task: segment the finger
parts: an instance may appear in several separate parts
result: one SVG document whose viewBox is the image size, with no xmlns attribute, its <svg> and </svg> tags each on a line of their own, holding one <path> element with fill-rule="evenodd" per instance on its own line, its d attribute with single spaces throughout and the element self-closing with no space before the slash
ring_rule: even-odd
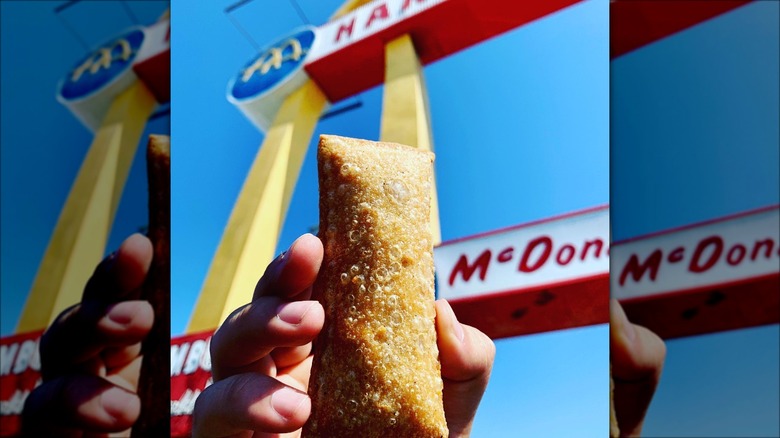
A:
<svg viewBox="0 0 780 438">
<path fill-rule="evenodd" d="M 262 297 L 234 311 L 213 336 L 211 343 L 212 370 L 215 381 L 232 375 L 252 371 L 258 371 L 263 359 L 275 348 L 301 346 L 311 342 L 319 333 L 324 323 L 324 310 L 319 302 L 313 301 L 297 301 L 286 303 L 275 297 Z"/>
<path fill-rule="evenodd" d="M 151 330 L 154 318 L 152 306 L 147 301 L 127 301 L 106 306 L 95 302 L 88 302 L 77 305 L 63 312 L 42 336 L 40 347 L 42 377 L 46 380 L 77 369 L 79 365 L 99 355 L 102 350 L 109 347 L 124 347 L 140 342 Z"/>
<path fill-rule="evenodd" d="M 135 393 L 138 393 L 138 381 L 140 377 L 141 366 L 143 358 L 143 356 L 137 356 L 123 367 L 109 370 L 104 378 L 113 384 L 121 387 Z"/>
<path fill-rule="evenodd" d="M 110 374 L 113 369 L 125 367 L 140 356 L 142 345 L 141 342 L 121 347 L 110 347 L 105 349 L 101 352 L 101 356 L 109 374 Z"/>
<path fill-rule="evenodd" d="M 437 342 L 440 354 L 442 376 L 444 383 L 444 408 L 451 437 L 468 436 L 478 406 L 488 383 L 495 355 L 495 347 L 492 341 L 480 331 L 472 327 L 459 323 L 452 309 L 446 300 L 441 299 L 436 302 L 436 315 Z"/>
<path fill-rule="evenodd" d="M 309 342 L 301 346 L 293 347 L 279 347 L 274 349 L 271 353 L 271 355 L 277 368 L 281 369 L 296 365 L 300 363 L 312 354 L 312 343 Z"/>
<path fill-rule="evenodd" d="M 292 366 L 284 368 L 280 367 L 277 374 L 276 379 L 287 385 L 305 392 L 307 391 L 311 374 L 311 368 L 313 360 L 313 356 L 309 355 L 300 362 Z"/>
<path fill-rule="evenodd" d="M 660 377 L 666 353 L 666 346 L 661 338 L 646 328 L 632 323 L 628 320 L 620 304 L 615 300 L 610 301 L 610 320 L 611 360 L 613 364 L 613 377 L 623 380 L 639 380 Z"/>
<path fill-rule="evenodd" d="M 640 434 L 644 418 L 660 378 L 666 353 L 665 344 L 657 335 L 644 327 L 633 324 L 628 320 L 622 308 L 616 300 L 610 302 L 610 352 L 612 367 L 612 374 L 615 386 L 613 394 L 616 418 L 622 435 L 635 436 Z"/>
<path fill-rule="evenodd" d="M 304 234 L 295 241 L 287 251 L 283 253 L 270 264 L 261 278 L 258 282 L 253 295 L 253 300 L 259 297 L 270 295 L 289 298 L 294 297 L 306 291 L 310 292 L 310 288 L 317 276 L 323 257 L 323 249 L 321 241 L 316 237 L 310 234 Z M 309 299 L 308 295 L 299 299 Z"/>
<path fill-rule="evenodd" d="M 127 238 L 116 252 L 112 254 L 99 264 L 86 286 L 83 294 L 82 301 L 93 300 L 104 302 L 115 302 L 120 299 L 135 298 L 131 292 L 137 291 L 143 283 L 150 266 L 153 254 L 153 248 L 149 238 L 137 233 Z"/>
<path fill-rule="evenodd" d="M 246 373 L 233 376 L 211 385 L 200 394 L 196 401 L 193 414 L 193 438 L 222 437 L 248 430 L 275 433 L 291 432 L 302 427 L 311 412 L 311 401 L 306 393 L 289 387 L 265 375 L 254 373 Z"/>
<path fill-rule="evenodd" d="M 59 432 L 74 429 L 104 433 L 121 431 L 131 427 L 140 414 L 140 400 L 135 394 L 113 385 L 100 377 L 85 375 L 76 375 L 57 379 L 45 383 L 34 390 L 27 398 L 22 416 L 23 430 L 25 436 L 59 436 Z"/>
</svg>

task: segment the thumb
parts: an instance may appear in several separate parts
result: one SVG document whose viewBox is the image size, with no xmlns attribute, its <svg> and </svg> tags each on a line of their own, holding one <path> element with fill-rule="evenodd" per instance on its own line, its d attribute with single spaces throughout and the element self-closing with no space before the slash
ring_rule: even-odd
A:
<svg viewBox="0 0 780 438">
<path fill-rule="evenodd" d="M 628 320 L 621 306 L 615 299 L 610 302 L 610 351 L 614 384 L 614 395 L 615 413 L 621 436 L 639 436 L 646 413 L 659 382 L 666 353 L 666 347 L 660 337 L 646 328 L 632 323 Z"/>
</svg>

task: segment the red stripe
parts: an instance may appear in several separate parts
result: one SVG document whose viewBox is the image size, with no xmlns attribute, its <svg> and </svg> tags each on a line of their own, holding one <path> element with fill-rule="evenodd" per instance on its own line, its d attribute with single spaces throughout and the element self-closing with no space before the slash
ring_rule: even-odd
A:
<svg viewBox="0 0 780 438">
<path fill-rule="evenodd" d="M 650 296 L 643 299 L 623 300 L 621 303 L 630 321 L 649 329 L 664 339 L 668 339 L 773 324 L 780 322 L 780 275 L 772 274 L 764 276 L 729 283 Z"/>
<path fill-rule="evenodd" d="M 610 42 L 611 58 L 613 59 L 684 30 L 688 28 L 747 4 L 750 0 L 728 0 L 712 1 L 690 0 L 668 1 L 646 0 L 614 0 L 610 5 Z"/>
<path fill-rule="evenodd" d="M 605 273 L 580 279 L 496 294 L 488 294 L 475 297 L 448 300 L 456 314 L 460 322 L 477 328 L 493 339 L 538 333 L 605 323 L 609 322 L 609 275 Z"/>
</svg>

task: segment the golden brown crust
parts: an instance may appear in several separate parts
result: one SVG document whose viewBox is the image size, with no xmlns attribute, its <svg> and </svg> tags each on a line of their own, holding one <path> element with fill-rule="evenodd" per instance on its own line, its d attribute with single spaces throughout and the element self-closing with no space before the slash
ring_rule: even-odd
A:
<svg viewBox="0 0 780 438">
<path fill-rule="evenodd" d="M 169 398 L 170 394 L 169 356 L 170 348 L 170 142 L 168 136 L 151 135 L 147 147 L 147 174 L 149 186 L 149 225 L 148 236 L 152 242 L 154 249 L 152 263 L 143 286 L 142 299 L 148 300 L 154 309 L 154 324 L 151 331 L 142 344 L 143 357 L 139 379 L 138 392 L 141 402 L 141 413 L 132 430 L 132 437 L 167 436 L 170 432 Z"/>
<path fill-rule="evenodd" d="M 442 400 L 442 381 L 436 341 L 432 244 L 429 222 L 433 154 L 397 144 L 381 143 L 323 135 L 319 143 L 318 160 L 320 180 L 320 236 L 325 248 L 324 260 L 313 293 L 324 305 L 326 317 L 325 326 L 316 342 L 309 391 L 312 401 L 312 413 L 304 429 L 305 437 L 444 437 L 448 435 Z"/>
</svg>

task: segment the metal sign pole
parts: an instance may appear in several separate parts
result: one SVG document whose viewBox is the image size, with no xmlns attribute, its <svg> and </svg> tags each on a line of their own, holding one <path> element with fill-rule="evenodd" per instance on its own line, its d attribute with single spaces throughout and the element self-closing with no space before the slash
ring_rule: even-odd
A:
<svg viewBox="0 0 780 438">
<path fill-rule="evenodd" d="M 326 101 L 325 97 L 314 82 L 309 82 L 286 98 L 268 131 L 239 195 L 213 260 L 187 328 L 188 333 L 215 329 L 233 310 L 250 301 L 259 275 L 258 269 L 266 265 L 272 260 L 287 210 L 312 134 Z"/>
<path fill-rule="evenodd" d="M 147 120 L 154 110 L 156 103 L 155 98 L 143 83 L 137 81 L 113 101 L 95 136 L 59 217 L 21 315 L 16 331 L 20 333 L 41 330 L 48 326 L 61 311 L 80 300 L 84 286 L 104 254 L 109 233 L 129 170 Z"/>
<path fill-rule="evenodd" d="M 433 146 L 427 92 L 421 65 L 410 36 L 406 34 L 387 43 L 385 47 L 385 76 L 380 139 L 382 141 L 394 142 L 433 152 Z M 437 193 L 435 179 L 431 191 L 431 207 L 430 224 L 434 245 L 441 243 L 441 235 Z"/>
<path fill-rule="evenodd" d="M 258 270 L 272 261 L 287 211 L 312 134 L 327 101 L 326 97 L 317 84 L 311 80 L 306 80 L 302 86 L 286 97 L 275 115 L 236 202 L 211 264 L 185 333 L 193 333 L 216 329 L 236 308 L 251 301 L 253 291 L 260 274 Z M 361 5 L 363 1 L 348 0 L 340 7 L 339 12 L 347 12 Z"/>
</svg>

